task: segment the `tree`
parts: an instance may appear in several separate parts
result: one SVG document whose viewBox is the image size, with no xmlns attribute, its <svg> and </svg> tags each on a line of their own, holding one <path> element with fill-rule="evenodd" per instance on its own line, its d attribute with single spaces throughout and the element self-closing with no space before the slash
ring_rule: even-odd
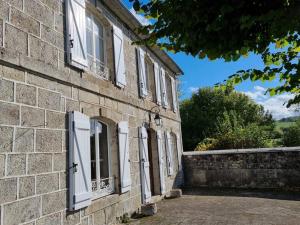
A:
<svg viewBox="0 0 300 225">
<path fill-rule="evenodd" d="M 156 45 L 164 49 L 175 52 L 182 52 L 203 58 L 207 57 L 212 60 L 222 57 L 226 61 L 236 61 L 242 56 L 246 57 L 250 53 L 260 54 L 266 67 L 261 70 L 255 69 L 244 70 L 238 71 L 219 85 L 230 86 L 235 85 L 245 80 L 249 79 L 253 81 L 271 81 L 277 78 L 281 81 L 281 85 L 267 89 L 271 95 L 287 92 L 294 93 L 296 97 L 288 102 L 287 106 L 300 102 L 300 64 L 299 60 L 300 48 L 300 37 L 299 33 L 300 23 L 300 0 L 221 0 L 217 1 L 205 0 L 152 0 L 147 2 L 139 0 L 130 0 L 133 4 L 135 10 L 151 20 L 152 24 L 140 28 L 138 31 L 146 37 L 142 40 L 137 42 L 139 44 Z"/>
<path fill-rule="evenodd" d="M 208 88 L 198 89 L 198 92 L 193 94 L 192 97 L 181 102 L 180 107 L 180 111 L 182 122 L 182 126 L 183 142 L 185 150 L 193 150 L 197 145 L 200 142 L 206 138 L 212 137 L 218 133 L 218 128 L 224 117 L 224 112 L 228 112 L 233 111 L 244 126 L 255 123 L 259 126 L 269 127 L 270 130 L 274 129 L 274 122 L 271 115 L 267 112 L 265 112 L 262 106 L 255 103 L 247 96 L 230 89 L 225 91 L 220 89 Z"/>
<path fill-rule="evenodd" d="M 283 139 L 282 141 L 284 146 L 290 147 L 299 146 L 300 144 L 300 119 L 298 119 L 295 124 L 289 127 L 281 129 L 283 130 Z"/>
</svg>

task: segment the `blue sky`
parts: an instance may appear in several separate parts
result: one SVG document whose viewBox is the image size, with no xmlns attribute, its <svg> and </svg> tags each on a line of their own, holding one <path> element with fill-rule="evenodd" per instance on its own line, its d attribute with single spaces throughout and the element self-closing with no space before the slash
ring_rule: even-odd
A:
<svg viewBox="0 0 300 225">
<path fill-rule="evenodd" d="M 199 88 L 211 86 L 226 79 L 229 76 L 239 70 L 244 70 L 252 68 L 263 68 L 263 64 L 260 56 L 251 54 L 246 58 L 242 58 L 235 62 L 224 62 L 224 60 L 217 60 L 211 61 L 207 59 L 201 59 L 192 57 L 182 53 L 173 54 L 169 53 L 173 60 L 181 67 L 184 72 L 184 75 L 180 77 L 182 90 L 183 94 L 182 99 L 188 98 Z M 280 83 L 277 81 L 261 83 L 263 82 L 249 82 L 244 82 L 240 85 L 236 87 L 237 90 L 245 93 L 255 101 L 264 106 L 266 110 L 270 111 L 276 119 L 279 119 L 285 117 L 298 115 L 299 113 L 295 111 L 295 108 L 287 109 L 284 105 L 288 100 L 293 97 L 291 94 L 284 94 L 279 96 L 271 97 L 269 95 L 265 95 L 265 92 L 268 87 L 274 87 Z M 148 21 L 140 15 L 136 14 L 128 0 L 123 0 L 124 3 L 135 17 L 142 23 L 147 23 Z"/>
</svg>

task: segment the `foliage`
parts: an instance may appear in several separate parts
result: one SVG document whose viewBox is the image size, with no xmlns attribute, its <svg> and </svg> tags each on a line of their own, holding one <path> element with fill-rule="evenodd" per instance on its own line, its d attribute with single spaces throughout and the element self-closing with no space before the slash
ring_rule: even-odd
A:
<svg viewBox="0 0 300 225">
<path fill-rule="evenodd" d="M 299 120 L 295 123 L 296 124 L 286 128 L 283 128 L 283 137 L 282 139 L 284 146 L 291 147 L 296 146 L 300 146 L 300 120 Z"/>
<path fill-rule="evenodd" d="M 299 15 L 300 9 L 300 2 L 297 0 L 227 0 L 216 1 L 206 0 L 150 0 L 146 1 L 136 0 L 130 0 L 133 4 L 135 10 L 151 20 L 152 24 L 140 28 L 139 32 L 145 36 L 144 40 L 137 42 L 139 44 L 156 45 L 169 51 L 177 52 L 181 51 L 202 58 L 207 57 L 212 60 L 219 58 L 229 61 L 236 61 L 242 56 L 247 57 L 249 53 L 260 54 L 263 60 L 265 66 L 262 70 L 258 69 L 241 70 L 230 76 L 228 80 L 220 85 L 231 86 L 236 85 L 245 80 L 258 81 L 271 81 L 276 78 L 281 81 L 280 85 L 269 89 L 268 92 L 272 95 L 287 92 L 295 94 L 295 97 L 288 102 L 287 106 L 300 102 L 300 64 L 299 60 L 300 50 L 300 19 Z"/>
<path fill-rule="evenodd" d="M 222 118 L 219 118 L 217 127 L 218 131 L 213 138 L 209 138 L 210 142 L 206 142 L 209 140 L 205 139 L 197 145 L 196 150 L 212 150 L 223 149 L 256 148 L 267 147 L 267 142 L 269 138 L 269 132 L 261 126 L 255 123 L 251 123 L 245 126 L 242 119 L 240 117 L 235 111 L 228 111 L 230 112 L 225 111 Z"/>
<path fill-rule="evenodd" d="M 206 138 L 214 137 L 220 130 L 220 124 L 224 117 L 224 112 L 234 111 L 237 118 L 244 127 L 252 123 L 255 123 L 259 126 L 264 126 L 273 131 L 275 125 L 271 115 L 264 111 L 263 107 L 255 103 L 247 96 L 241 93 L 239 93 L 230 89 L 224 91 L 220 89 L 208 88 L 198 89 L 198 92 L 193 94 L 191 98 L 181 102 L 180 109 L 182 124 L 183 143 L 185 150 L 192 150 L 202 141 Z"/>
</svg>

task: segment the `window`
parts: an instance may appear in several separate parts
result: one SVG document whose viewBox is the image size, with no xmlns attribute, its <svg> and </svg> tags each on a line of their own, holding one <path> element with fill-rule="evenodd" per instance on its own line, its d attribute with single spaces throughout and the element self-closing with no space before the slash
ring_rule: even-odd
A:
<svg viewBox="0 0 300 225">
<path fill-rule="evenodd" d="M 108 70 L 105 65 L 105 50 L 104 31 L 104 27 L 97 21 L 95 17 L 90 14 L 91 13 L 86 12 L 86 39 L 88 66 L 89 70 L 98 76 L 99 76 L 106 79 L 108 78 Z"/>
<path fill-rule="evenodd" d="M 90 143 L 91 149 L 91 171 L 92 187 L 93 197 L 99 197 L 104 196 L 110 194 L 114 192 L 114 179 L 111 175 L 111 170 L 110 168 L 111 164 L 111 160 L 109 138 L 109 130 L 108 125 L 97 120 L 92 119 L 91 122 Z"/>
</svg>

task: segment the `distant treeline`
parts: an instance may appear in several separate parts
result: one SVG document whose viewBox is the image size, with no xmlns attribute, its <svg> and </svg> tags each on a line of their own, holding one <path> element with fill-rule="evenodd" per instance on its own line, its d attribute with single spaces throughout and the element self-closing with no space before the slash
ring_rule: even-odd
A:
<svg viewBox="0 0 300 225">
<path fill-rule="evenodd" d="M 295 122 L 300 119 L 300 116 L 291 116 L 293 117 L 289 117 L 283 118 L 277 121 L 284 122 Z"/>
</svg>

